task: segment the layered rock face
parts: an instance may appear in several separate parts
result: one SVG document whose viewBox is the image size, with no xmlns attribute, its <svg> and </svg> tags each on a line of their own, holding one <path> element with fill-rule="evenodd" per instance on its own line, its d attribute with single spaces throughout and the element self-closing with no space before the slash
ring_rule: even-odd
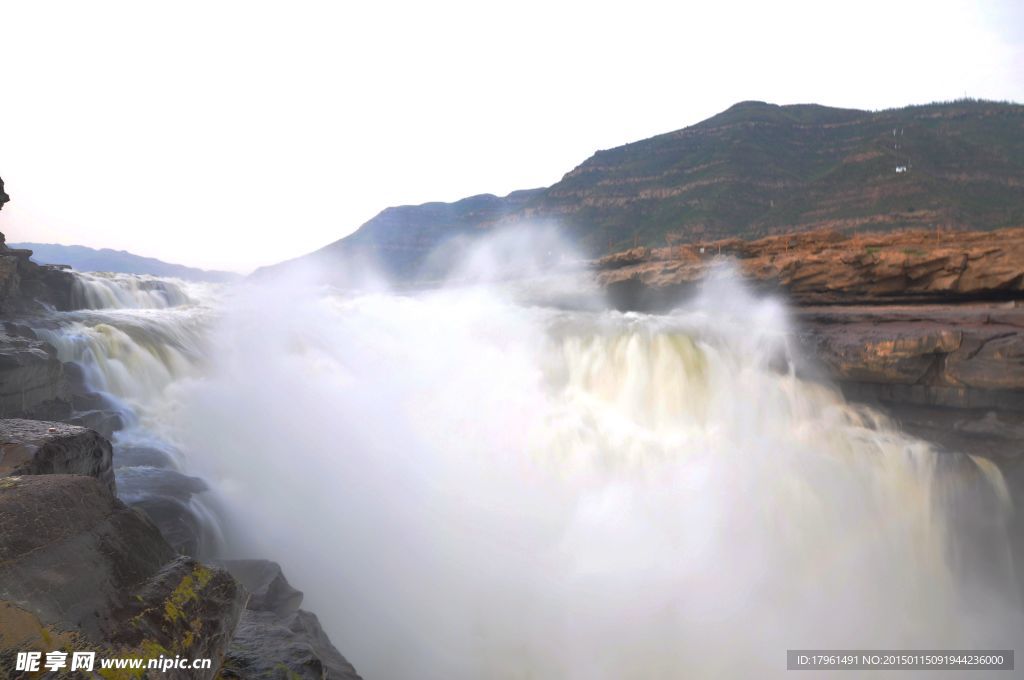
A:
<svg viewBox="0 0 1024 680">
<path fill-rule="evenodd" d="M 0 323 L 0 417 L 37 417 L 47 419 L 66 418 L 71 412 L 69 389 L 64 377 L 64 368 L 53 346 L 38 339 L 33 331 L 27 327 L 10 322 Z"/>
<path fill-rule="evenodd" d="M 663 248 L 637 248 L 606 256 L 594 262 L 599 282 L 608 290 L 614 304 L 624 308 L 665 309 L 692 291 L 711 267 L 722 263 L 722 259 L 733 260 L 748 281 L 763 290 L 780 292 L 797 305 L 826 304 L 886 304 L 939 302 L 943 303 L 1024 298 L 1024 228 L 1015 228 L 984 232 L 912 230 L 882 234 L 846 235 L 829 229 L 744 242 L 736 239 L 702 242 Z"/>
<path fill-rule="evenodd" d="M 1024 411 L 1024 307 L 1011 302 L 941 306 L 933 305 L 890 307 L 810 307 L 799 310 L 797 316 L 805 330 L 804 339 L 806 344 L 836 379 L 851 385 L 878 385 L 874 395 L 885 401 L 930 406 Z"/>
<path fill-rule="evenodd" d="M 43 304 L 59 310 L 71 309 L 72 303 L 72 292 L 73 276 L 61 267 L 46 265 L 38 265 L 30 260 L 32 254 L 31 250 L 8 248 L 0 233 L 0 314 L 7 314 L 38 309 Z"/>
</svg>

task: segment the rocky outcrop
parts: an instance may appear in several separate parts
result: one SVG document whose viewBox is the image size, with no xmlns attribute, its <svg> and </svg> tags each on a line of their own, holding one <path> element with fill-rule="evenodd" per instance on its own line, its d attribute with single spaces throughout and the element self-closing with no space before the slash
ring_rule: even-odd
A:
<svg viewBox="0 0 1024 680">
<path fill-rule="evenodd" d="M 657 310 L 672 307 L 694 291 L 711 267 L 731 260 L 749 282 L 762 290 L 780 292 L 796 305 L 849 304 L 887 304 L 1024 299 L 1024 227 L 986 232 L 946 232 L 912 231 L 850 236 L 829 230 L 749 241 L 730 240 L 703 242 L 655 249 L 639 248 L 604 257 L 593 263 L 600 283 L 607 290 L 612 303 L 621 308 Z"/>
<path fill-rule="evenodd" d="M 86 475 L 95 478 L 105 485 L 111 496 L 116 495 L 115 479 L 112 466 L 112 448 L 110 442 L 94 431 L 82 427 L 56 422 L 16 419 L 0 420 L 0 475 L 12 476 L 66 474 Z"/>
<path fill-rule="evenodd" d="M 163 657 L 212 658 L 210 671 L 169 671 L 167 677 L 214 678 L 241 609 L 244 592 L 225 571 L 204 566 L 187 557 L 177 557 L 143 513 L 128 508 L 111 494 L 109 487 L 93 477 L 78 475 L 40 475 L 0 479 L 0 608 L 0 662 L 8 669 L 16 651 L 93 650 L 100 657 L 126 657 L 148 659 Z"/>
<path fill-rule="evenodd" d="M 4 235 L 0 234 L 0 315 L 37 308 L 42 304 L 61 309 L 68 309 L 71 304 L 71 296 L 73 276 L 58 266 L 42 266 L 30 261 L 32 251 L 7 247 Z M 10 199 L 9 195 L 5 192 L 3 180 L 0 178 L 0 211 Z"/>
<path fill-rule="evenodd" d="M 10 314 L 18 312 L 38 310 L 47 306 L 61 310 L 71 309 L 72 303 L 73 275 L 60 266 L 46 265 L 39 265 L 31 261 L 32 250 L 9 248 L 0 233 L 0 314 Z"/>
<path fill-rule="evenodd" d="M 231 560 L 222 565 L 245 586 L 250 596 L 227 654 L 222 675 L 226 678 L 279 678 L 289 680 L 294 678 L 356 680 L 361 677 L 328 639 L 315 615 L 300 609 L 303 594 L 290 586 L 276 563 L 263 560 Z"/>
</svg>

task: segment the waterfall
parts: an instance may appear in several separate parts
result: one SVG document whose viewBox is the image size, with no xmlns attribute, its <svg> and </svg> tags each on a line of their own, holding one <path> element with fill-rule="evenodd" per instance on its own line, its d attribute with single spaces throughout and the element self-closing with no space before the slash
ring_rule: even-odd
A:
<svg viewBox="0 0 1024 680">
<path fill-rule="evenodd" d="M 187 284 L 183 281 L 162 279 L 157 277 L 115 273 L 76 273 L 72 291 L 72 306 L 81 309 L 162 309 L 188 304 L 191 298 L 185 289 L 190 285 L 194 288 L 199 288 L 197 284 Z"/>
<path fill-rule="evenodd" d="M 166 451 L 166 470 L 200 477 L 210 488 L 190 496 L 197 519 L 213 537 L 204 549 L 230 557 L 266 556 L 281 562 L 338 645 L 367 678 L 581 678 L 782 677 L 786 648 L 1010 648 L 1020 641 L 1020 606 L 1005 535 L 1010 508 L 998 469 L 963 454 L 937 452 L 870 409 L 850 404 L 828 383 L 812 380 L 790 345 L 791 327 L 783 305 L 754 297 L 729 276 L 711 281 L 704 294 L 667 316 L 567 310 L 522 303 L 491 285 L 400 295 L 377 293 L 355 296 L 279 282 L 234 290 L 190 289 L 172 305 L 147 304 L 152 280 L 110 277 L 102 285 L 124 288 L 102 299 L 132 304 L 64 314 L 44 332 L 64 359 L 82 363 L 88 383 L 131 415 L 114 442 L 132 463 L 118 471 L 122 491 L 141 503 L 158 485 L 134 482 L 139 470 L 157 469 L 138 449 Z M 972 513 L 984 513 L 984 536 L 961 530 Z"/>
</svg>

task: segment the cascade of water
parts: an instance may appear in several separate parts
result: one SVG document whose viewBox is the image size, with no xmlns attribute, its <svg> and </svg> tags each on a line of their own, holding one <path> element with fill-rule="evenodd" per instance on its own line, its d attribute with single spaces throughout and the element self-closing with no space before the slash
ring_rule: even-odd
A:
<svg viewBox="0 0 1024 680">
<path fill-rule="evenodd" d="M 120 274 L 78 274 L 74 291 L 79 303 L 87 309 L 51 315 L 36 329 L 39 336 L 55 346 L 61 359 L 81 366 L 85 387 L 95 395 L 88 403 L 116 413 L 124 426 L 113 434 L 115 474 L 121 499 L 148 511 L 174 545 L 189 552 L 216 553 L 223 541 L 216 513 L 202 481 L 187 475 L 187 465 L 166 423 L 169 412 L 178 407 L 176 392 L 184 382 L 201 377 L 206 361 L 204 340 L 214 311 L 215 286 Z"/>
<path fill-rule="evenodd" d="M 161 309 L 188 304 L 190 300 L 188 288 L 199 288 L 200 284 L 188 284 L 182 281 L 172 280 L 149 276 L 113 273 L 77 273 L 72 290 L 72 307 L 84 309 Z"/>
</svg>

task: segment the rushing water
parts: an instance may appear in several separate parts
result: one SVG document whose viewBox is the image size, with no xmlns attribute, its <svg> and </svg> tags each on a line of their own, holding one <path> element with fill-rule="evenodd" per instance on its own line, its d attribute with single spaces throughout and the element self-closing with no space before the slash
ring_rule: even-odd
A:
<svg viewBox="0 0 1024 680">
<path fill-rule="evenodd" d="M 180 503 L 204 530 L 201 553 L 278 559 L 345 654 L 367 678 L 739 678 L 783 675 L 786 648 L 1006 648 L 1019 641 L 1019 604 L 1004 530 L 1009 507 L 998 471 L 966 456 L 935 453 L 927 443 L 905 436 L 879 414 L 847 404 L 836 390 L 799 372 L 784 307 L 755 298 L 726 276 L 674 314 L 661 316 L 566 310 L 522 303 L 491 286 L 408 295 L 341 296 L 326 290 L 280 284 L 226 291 L 127 275 L 83 278 L 80 297 L 92 310 L 61 315 L 43 331 L 65 358 L 83 364 L 88 382 L 127 414 L 128 427 L 116 434 L 121 492 L 141 502 L 197 474 L 212 490 L 191 490 Z M 965 515 L 985 512 L 985 536 L 962 535 Z"/>
</svg>

